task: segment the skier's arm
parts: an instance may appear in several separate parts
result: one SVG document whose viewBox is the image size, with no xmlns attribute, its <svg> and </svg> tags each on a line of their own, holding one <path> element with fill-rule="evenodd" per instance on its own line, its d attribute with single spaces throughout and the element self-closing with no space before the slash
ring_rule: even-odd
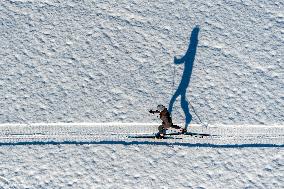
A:
<svg viewBox="0 0 284 189">
<path fill-rule="evenodd" d="M 156 113 L 160 113 L 160 111 L 156 110 L 155 111 L 151 110 L 150 109 L 149 113 L 154 113 L 152 114 Z"/>
</svg>

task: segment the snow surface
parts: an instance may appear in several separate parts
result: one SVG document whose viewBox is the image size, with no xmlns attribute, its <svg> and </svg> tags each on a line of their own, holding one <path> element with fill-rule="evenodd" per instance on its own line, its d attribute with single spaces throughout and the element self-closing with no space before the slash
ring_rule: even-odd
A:
<svg viewBox="0 0 284 189">
<path fill-rule="evenodd" d="M 283 50 L 284 18 L 282 1 L 240 0 L 224 0 L 156 1 L 124 0 L 117 2 L 109 0 L 86 0 L 82 1 L 70 0 L 0 0 L 0 124 L 0 188 L 183 188 L 284 188 L 284 154 L 283 149 L 284 93 Z M 224 138 L 193 138 L 168 140 L 164 142 L 149 140 L 132 140 L 124 138 L 129 129 L 136 132 L 155 132 L 157 126 L 149 123 L 158 121 L 156 117 L 149 115 L 148 110 L 161 103 L 167 106 L 182 77 L 183 65 L 173 65 L 174 56 L 180 57 L 188 49 L 190 33 L 197 24 L 200 28 L 198 44 L 191 80 L 186 97 L 192 103 L 203 120 L 218 127 L 210 127 L 208 132 L 221 134 Z M 175 103 L 173 115 L 174 122 L 183 123 L 184 117 L 179 101 Z M 129 125 L 79 124 L 75 122 L 133 122 Z M 109 135 L 114 132 L 122 131 L 122 135 L 117 136 Z M 199 123 L 193 113 L 193 124 Z M 220 128 L 220 124 L 228 126 Z"/>
<path fill-rule="evenodd" d="M 26 0 L 1 0 L 0 5 L 0 94 L 0 123 L 51 122 L 140 122 L 146 123 L 155 121 L 155 117 L 149 116 L 147 110 L 154 107 L 159 103 L 167 105 L 177 87 L 183 71 L 183 65 L 173 65 L 174 56 L 181 56 L 186 52 L 191 31 L 196 25 L 200 26 L 199 39 L 190 86 L 187 91 L 187 97 L 196 108 L 202 118 L 213 124 L 282 124 L 284 120 L 283 109 L 284 105 L 283 92 L 284 85 L 283 62 L 283 32 L 284 18 L 282 1 L 219 0 L 213 1 L 192 0 L 188 1 L 164 1 L 160 0 L 148 2 L 137 0 L 125 0 L 118 2 L 104 0 L 100 1 Z M 174 121 L 181 122 L 185 118 L 177 101 L 174 111 Z M 195 116 L 192 123 L 198 123 Z"/>
<path fill-rule="evenodd" d="M 0 185 L 4 188 L 86 188 L 155 188 L 207 188 L 211 189 L 222 188 L 263 188 L 280 189 L 284 187 L 283 174 L 284 169 L 283 148 L 219 148 L 180 146 L 158 145 L 134 145 L 112 144 L 88 145 L 73 145 L 64 144 L 60 145 L 1 146 L 0 151 Z"/>
<path fill-rule="evenodd" d="M 158 124 L 115 124 L 69 123 L 37 124 L 4 124 L 0 125 L 0 187 L 7 188 L 201 188 L 284 188 L 283 176 L 284 168 L 284 126 L 213 126 L 209 128 L 204 128 L 199 125 L 192 126 L 191 131 L 207 133 L 214 135 L 219 135 L 223 137 L 210 137 L 200 138 L 185 136 L 180 139 L 161 140 L 153 139 L 141 139 L 125 138 L 128 134 L 132 135 L 136 134 L 156 132 Z"/>
<path fill-rule="evenodd" d="M 151 123 L 148 124 L 134 123 L 123 124 L 119 123 L 52 123 L 48 124 L 40 123 L 35 123 L 31 124 L 0 124 L 0 145 L 22 145 L 45 144 L 95 144 L 114 143 L 125 144 L 129 143 L 144 144 L 157 144 L 157 139 L 131 138 L 133 136 L 138 136 L 147 135 L 153 136 L 157 133 L 159 124 Z M 189 136 L 190 135 L 184 136 L 175 135 L 170 139 L 159 141 L 161 142 L 165 142 L 169 144 L 198 146 L 217 147 L 284 147 L 284 127 L 280 125 L 268 126 L 251 125 L 247 126 L 234 125 L 236 126 L 222 125 L 206 127 L 198 125 L 192 125 L 189 129 L 190 132 L 197 133 L 211 134 L 207 137 Z M 178 132 L 175 129 L 166 131 L 169 133 L 174 133 Z"/>
</svg>

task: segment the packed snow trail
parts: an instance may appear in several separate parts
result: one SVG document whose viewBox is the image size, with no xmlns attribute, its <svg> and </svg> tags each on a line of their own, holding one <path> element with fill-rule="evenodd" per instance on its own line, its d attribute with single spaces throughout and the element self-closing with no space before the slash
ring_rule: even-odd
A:
<svg viewBox="0 0 284 189">
<path fill-rule="evenodd" d="M 156 133 L 158 124 L 154 123 L 35 123 L 31 124 L 0 124 L 0 145 L 33 144 L 74 144 L 111 143 L 119 142 L 122 143 L 136 142 L 138 144 L 156 144 L 161 142 L 171 144 L 185 144 L 198 145 L 206 144 L 210 146 L 221 145 L 233 145 L 240 146 L 245 144 L 251 146 L 276 146 L 284 147 L 284 127 L 279 125 L 273 126 L 247 125 L 249 126 L 231 125 L 218 125 L 205 128 L 199 125 L 192 125 L 188 131 L 193 132 L 211 134 L 212 136 L 205 137 L 203 138 L 185 135 L 180 135 L 172 136 L 171 139 L 161 139 L 129 138 L 131 136 Z"/>
</svg>

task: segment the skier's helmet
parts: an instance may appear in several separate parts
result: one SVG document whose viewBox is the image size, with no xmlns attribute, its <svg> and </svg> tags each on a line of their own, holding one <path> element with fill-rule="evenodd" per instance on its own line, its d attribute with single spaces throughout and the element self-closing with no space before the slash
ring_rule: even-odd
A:
<svg viewBox="0 0 284 189">
<path fill-rule="evenodd" d="M 164 106 L 160 104 L 160 105 L 157 106 L 157 110 L 159 111 L 163 111 L 165 108 L 165 106 Z"/>
</svg>

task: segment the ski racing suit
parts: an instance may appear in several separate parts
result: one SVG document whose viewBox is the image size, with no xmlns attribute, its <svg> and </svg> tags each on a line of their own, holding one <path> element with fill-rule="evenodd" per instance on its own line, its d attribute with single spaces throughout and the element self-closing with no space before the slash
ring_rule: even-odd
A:
<svg viewBox="0 0 284 189">
<path fill-rule="evenodd" d="M 182 128 L 176 125 L 173 125 L 172 120 L 172 119 L 169 112 L 168 111 L 166 107 L 164 110 L 160 112 L 160 118 L 162 121 L 162 125 L 161 125 L 158 127 L 159 133 L 163 133 L 164 134 L 168 128 L 171 128 L 180 129 Z"/>
</svg>

